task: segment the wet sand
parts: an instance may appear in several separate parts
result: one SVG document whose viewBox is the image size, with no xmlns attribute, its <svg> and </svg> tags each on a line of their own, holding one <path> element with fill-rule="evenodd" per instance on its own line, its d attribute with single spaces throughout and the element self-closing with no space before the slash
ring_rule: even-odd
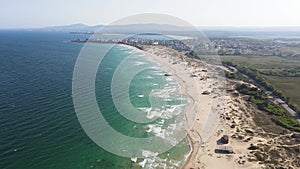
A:
<svg viewBox="0 0 300 169">
<path fill-rule="evenodd" d="M 243 115 L 246 103 L 242 104 L 243 100 L 239 98 L 238 99 L 223 91 L 219 91 L 216 89 L 224 87 L 227 83 L 221 84 L 224 79 L 220 80 L 221 77 L 214 78 L 211 72 L 206 70 L 210 68 L 200 61 L 188 58 L 183 53 L 169 48 L 158 46 L 145 46 L 143 51 L 133 47 L 129 47 L 143 53 L 161 65 L 166 71 L 171 72 L 173 78 L 179 82 L 181 87 L 179 92 L 189 98 L 189 103 L 185 112 L 186 122 L 185 127 L 189 141 L 191 150 L 187 158 L 180 167 L 189 169 L 193 168 L 208 169 L 223 168 L 223 169 L 246 168 L 261 168 L 261 165 L 256 162 L 248 162 L 247 159 L 249 152 L 247 149 L 250 143 L 256 144 L 258 142 L 263 140 L 252 136 L 251 141 L 247 142 L 237 139 L 230 139 L 230 143 L 225 146 L 233 146 L 234 154 L 224 154 L 216 153 L 215 150 L 219 146 L 218 141 L 223 135 L 230 135 L 238 133 L 233 129 L 229 127 L 233 120 L 241 126 L 241 128 L 251 128 L 249 123 L 247 123 L 248 117 Z M 203 94 L 201 93 L 208 90 L 209 94 Z M 230 120 L 226 119 L 225 116 L 230 118 Z"/>
</svg>

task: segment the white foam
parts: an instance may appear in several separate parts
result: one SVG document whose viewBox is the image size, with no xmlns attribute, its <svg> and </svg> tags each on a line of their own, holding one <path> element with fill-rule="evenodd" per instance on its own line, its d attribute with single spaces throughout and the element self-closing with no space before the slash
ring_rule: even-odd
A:
<svg viewBox="0 0 300 169">
<path fill-rule="evenodd" d="M 138 65 L 145 65 L 147 63 L 145 62 L 137 61 L 133 64 Z"/>
<path fill-rule="evenodd" d="M 181 163 L 182 163 L 181 161 L 177 161 L 172 159 L 164 158 L 160 158 L 158 155 L 158 153 L 156 153 L 146 150 L 142 150 L 142 153 L 144 157 L 144 160 L 141 162 L 137 164 L 143 168 L 152 169 L 162 168 L 166 169 L 170 169 L 179 168 Z"/>
<path fill-rule="evenodd" d="M 155 66 L 152 66 L 148 68 L 153 69 L 157 71 L 161 71 L 159 67 Z"/>
<path fill-rule="evenodd" d="M 146 78 L 144 79 L 152 79 L 153 77 L 149 75 L 144 77 Z"/>
<path fill-rule="evenodd" d="M 173 81 L 175 80 L 171 77 L 167 77 L 166 80 L 166 81 L 171 82 L 169 81 Z"/>
<path fill-rule="evenodd" d="M 137 157 L 132 157 L 131 160 L 133 162 L 137 162 Z"/>
<path fill-rule="evenodd" d="M 152 110 L 153 111 L 149 111 L 146 116 L 147 118 L 152 119 L 157 117 L 161 117 L 163 112 L 162 111 L 158 111 Z"/>
<path fill-rule="evenodd" d="M 165 121 L 163 118 L 162 120 L 157 123 L 163 125 Z"/>
<path fill-rule="evenodd" d="M 158 155 L 158 153 L 156 152 L 152 152 L 148 150 L 142 150 L 142 153 L 143 157 L 147 157 L 145 158 L 150 157 L 154 157 Z"/>
<path fill-rule="evenodd" d="M 138 164 L 143 168 L 145 167 L 147 160 L 148 159 L 144 159 L 143 161 Z"/>
<path fill-rule="evenodd" d="M 136 108 L 138 109 L 146 114 L 146 117 L 149 119 L 158 118 L 156 117 L 161 117 L 163 113 L 164 112 L 160 109 L 156 108 L 149 107 L 151 108 L 145 107 L 139 107 L 141 108 Z"/>
<path fill-rule="evenodd" d="M 155 75 L 161 76 L 165 75 L 165 72 L 164 72 L 160 70 L 155 70 L 151 72 Z"/>
<path fill-rule="evenodd" d="M 147 114 L 152 110 L 151 106 L 150 108 L 146 107 L 141 107 L 136 109 L 142 110 L 141 111 L 146 113 Z"/>
</svg>

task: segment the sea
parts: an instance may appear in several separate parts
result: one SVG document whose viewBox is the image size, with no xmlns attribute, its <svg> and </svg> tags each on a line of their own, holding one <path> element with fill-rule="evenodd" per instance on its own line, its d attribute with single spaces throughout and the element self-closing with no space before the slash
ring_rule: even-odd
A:
<svg viewBox="0 0 300 169">
<path fill-rule="evenodd" d="M 111 169 L 152 168 L 179 168 L 188 155 L 190 148 L 186 136 L 180 140 L 170 149 L 165 152 L 149 157 L 146 152 L 144 157 L 124 157 L 113 153 L 92 141 L 79 122 L 74 106 L 72 95 L 72 82 L 74 67 L 84 44 L 69 41 L 73 39 L 87 39 L 91 35 L 79 34 L 73 34 L 66 32 L 50 32 L 19 30 L 0 30 L 0 169 L 86 169 L 90 168 Z M 144 138 L 156 136 L 168 140 L 168 136 L 172 134 L 172 126 L 184 124 L 184 111 L 188 103 L 188 98 L 176 92 L 181 86 L 171 77 L 163 75 L 169 71 L 140 52 L 125 46 L 116 45 L 106 54 L 98 68 L 95 84 L 95 94 L 99 109 L 109 125 L 121 134 L 136 138 Z M 139 112 L 149 118 L 158 117 L 154 121 L 147 123 L 141 123 L 129 120 L 122 115 L 114 103 L 112 95 L 112 82 L 116 71 L 121 67 L 130 67 L 146 65 L 150 68 L 139 71 L 129 83 L 128 94 L 131 106 Z M 105 48 L 107 44 L 93 44 L 98 48 Z M 130 76 L 130 71 L 121 76 Z M 156 152 L 147 152 L 151 154 Z M 126 69 L 129 71 L 134 69 Z M 126 111 L 126 103 L 124 109 Z"/>
</svg>

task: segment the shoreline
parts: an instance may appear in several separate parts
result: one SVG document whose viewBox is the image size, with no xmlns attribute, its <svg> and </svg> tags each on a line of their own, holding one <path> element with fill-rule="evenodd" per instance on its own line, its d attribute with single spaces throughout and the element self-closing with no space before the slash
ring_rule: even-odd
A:
<svg viewBox="0 0 300 169">
<path fill-rule="evenodd" d="M 185 168 L 191 159 L 196 157 L 199 148 L 201 136 L 200 136 L 199 132 L 202 128 L 204 124 L 202 123 L 195 124 L 196 119 L 207 119 L 209 111 L 205 111 L 201 110 L 199 104 L 201 93 L 199 90 L 200 87 L 205 88 L 205 90 L 210 90 L 204 82 L 198 81 L 196 78 L 190 77 L 194 70 L 190 70 L 187 65 L 183 64 L 175 64 L 171 63 L 172 59 L 167 57 L 163 54 L 159 56 L 150 52 L 146 50 L 141 50 L 129 45 L 121 45 L 134 50 L 140 52 L 149 57 L 162 66 L 163 69 L 168 70 L 172 72 L 172 77 L 182 86 L 178 89 L 178 93 L 184 95 L 188 97 L 188 105 L 184 111 L 185 119 L 185 129 L 187 133 L 187 136 L 189 144 L 190 150 L 183 162 L 180 168 Z M 209 106 L 205 106 L 206 110 L 210 107 L 208 103 L 210 99 L 206 99 L 206 104 Z M 204 83 L 200 86 L 199 83 Z M 185 61 L 180 61 L 183 63 Z M 195 135 L 195 130 L 197 130 Z M 198 118 L 195 117 L 198 115 Z M 165 48 L 162 50 L 166 50 Z M 210 96 L 203 96 L 206 97 Z"/>
<path fill-rule="evenodd" d="M 176 70 L 169 65 L 156 58 L 156 56 L 147 52 L 143 50 L 140 50 L 138 49 L 140 53 L 141 51 L 144 55 L 149 56 L 156 62 L 165 67 L 161 69 L 166 69 L 171 70 L 172 74 L 172 76 L 176 82 L 177 81 L 180 85 L 180 88 L 177 89 L 179 94 L 186 95 L 184 96 L 188 97 L 188 104 L 184 111 L 185 121 L 187 121 L 187 114 L 194 105 L 195 104 L 195 100 L 192 96 L 188 94 L 187 90 L 188 86 L 180 76 L 178 76 Z M 190 150 L 186 156 L 186 157 L 182 163 L 181 167 L 179 168 L 183 168 L 187 161 L 189 161 L 191 154 L 193 153 L 194 147 L 192 143 L 192 139 L 193 138 L 189 137 L 189 129 L 185 129 L 187 133 L 187 137 L 190 149 Z M 183 89 L 184 91 L 181 90 Z"/>
<path fill-rule="evenodd" d="M 247 101 L 248 96 L 240 93 L 235 88 L 245 82 L 228 80 L 226 86 L 223 86 L 226 92 L 222 93 L 222 90 L 215 90 L 221 86 L 215 84 L 222 81 L 215 80 L 213 72 L 216 68 L 231 72 L 229 69 L 223 66 L 217 67 L 210 65 L 203 65 L 201 61 L 186 57 L 184 53 L 169 48 L 158 46 L 145 46 L 143 51 L 131 46 L 125 46 L 141 52 L 169 70 L 173 70 L 172 75 L 181 85 L 179 92 L 187 96 L 193 100 L 185 111 L 185 119 L 186 117 L 185 129 L 187 132 L 187 138 L 189 143 L 190 151 L 182 162 L 179 168 L 188 169 L 213 169 L 217 168 L 230 169 L 236 168 L 249 169 L 257 169 L 273 167 L 279 164 L 273 162 L 274 160 L 279 162 L 281 166 L 298 166 L 297 160 L 290 156 L 290 151 L 286 147 L 297 149 L 297 139 L 300 135 L 298 135 L 272 123 L 271 119 L 268 119 L 266 114 Z M 218 152 L 219 148 L 228 146 L 234 152 L 228 153 Z M 262 118 L 267 121 L 262 124 L 257 124 L 257 118 Z M 226 135 L 228 139 L 227 143 L 223 143 L 221 139 Z M 215 97 L 219 97 L 224 93 L 224 97 L 220 100 L 214 100 Z M 264 126 L 264 123 L 268 123 L 273 130 L 269 131 L 268 127 Z M 204 91 L 210 91 L 208 95 L 204 94 Z M 214 112 L 223 109 L 220 114 Z M 210 120 L 211 115 L 217 117 Z M 206 126 L 213 124 L 210 128 Z M 270 149 L 276 153 L 269 152 Z M 222 108 L 219 104 L 224 104 Z"/>
</svg>

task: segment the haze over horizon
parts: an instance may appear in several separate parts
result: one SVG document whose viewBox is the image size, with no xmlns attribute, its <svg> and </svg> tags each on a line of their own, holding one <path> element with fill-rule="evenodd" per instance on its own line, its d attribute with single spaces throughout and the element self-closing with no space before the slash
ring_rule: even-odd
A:
<svg viewBox="0 0 300 169">
<path fill-rule="evenodd" d="M 34 0 L 22 1 L 13 0 L 0 3 L 0 28 L 4 29 L 13 28 L 36 28 L 49 26 L 64 25 L 79 23 L 90 25 L 97 25 L 101 24 L 106 25 L 124 17 L 144 13 L 158 13 L 170 15 L 180 18 L 196 26 L 243 26 L 266 27 L 278 26 L 282 27 L 291 26 L 300 26 L 300 13 L 297 9 L 300 4 L 298 0 L 254 0 L 250 1 L 230 0 L 227 1 L 217 0 L 206 1 L 202 0 L 198 1 L 194 0 L 183 1 L 177 0 L 167 0 L 163 1 L 155 0 L 142 2 L 137 0 L 121 1 L 120 0 L 102 1 L 91 0 L 85 1 L 56 0 L 32 1 Z"/>
</svg>

